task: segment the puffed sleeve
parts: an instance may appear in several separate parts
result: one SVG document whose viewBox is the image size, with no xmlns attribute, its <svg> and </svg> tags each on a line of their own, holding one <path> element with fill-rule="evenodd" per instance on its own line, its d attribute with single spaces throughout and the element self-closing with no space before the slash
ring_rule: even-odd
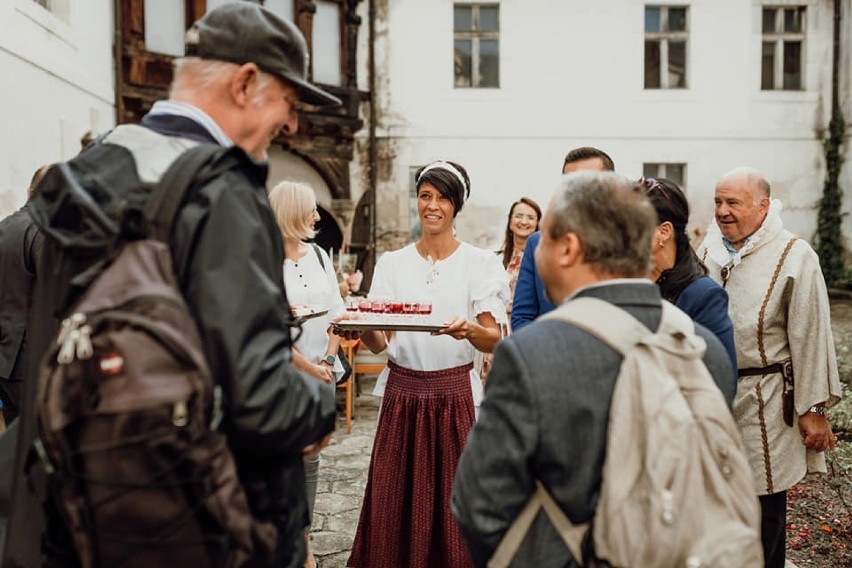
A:
<svg viewBox="0 0 852 568">
<path fill-rule="evenodd" d="M 488 312 L 494 317 L 498 324 L 506 324 L 508 320 L 506 312 L 506 305 L 510 297 L 509 283 L 509 277 L 497 256 L 487 251 L 476 249 L 477 258 L 473 266 L 479 268 L 472 270 L 473 277 L 471 281 L 470 295 L 472 304 L 472 312 L 474 316 Z"/>
<path fill-rule="evenodd" d="M 390 265 L 392 255 L 384 254 L 378 258 L 374 271 L 370 291 L 367 297 L 383 300 L 389 300 L 393 298 L 393 289 L 390 278 L 393 273 L 393 269 Z"/>
</svg>

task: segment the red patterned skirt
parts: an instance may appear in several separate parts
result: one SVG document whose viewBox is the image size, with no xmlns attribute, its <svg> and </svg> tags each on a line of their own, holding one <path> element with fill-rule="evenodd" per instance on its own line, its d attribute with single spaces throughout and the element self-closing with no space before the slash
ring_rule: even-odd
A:
<svg viewBox="0 0 852 568">
<path fill-rule="evenodd" d="M 389 362 L 390 371 L 375 437 L 366 489 L 357 531 L 347 566 L 357 568 L 459 568 L 472 566 L 463 538 L 450 510 L 450 498 L 458 462 L 474 420 L 474 408 L 469 374 L 472 364 L 436 371 L 414 371 Z"/>
</svg>

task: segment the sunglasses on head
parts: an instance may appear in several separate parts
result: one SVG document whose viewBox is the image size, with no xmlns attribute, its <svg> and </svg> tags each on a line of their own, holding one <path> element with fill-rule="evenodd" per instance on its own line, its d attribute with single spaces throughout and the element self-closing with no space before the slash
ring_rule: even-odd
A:
<svg viewBox="0 0 852 568">
<path fill-rule="evenodd" d="M 662 184 L 657 180 L 653 178 L 647 178 L 643 177 L 639 179 L 639 183 L 645 187 L 646 194 L 650 194 L 654 190 L 658 190 L 663 196 L 667 200 L 671 199 L 670 198 L 668 193 Z"/>
</svg>

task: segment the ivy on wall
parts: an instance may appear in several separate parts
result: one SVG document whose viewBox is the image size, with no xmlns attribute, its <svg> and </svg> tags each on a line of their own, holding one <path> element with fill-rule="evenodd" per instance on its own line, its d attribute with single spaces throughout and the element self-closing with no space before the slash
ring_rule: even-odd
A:
<svg viewBox="0 0 852 568">
<path fill-rule="evenodd" d="M 844 250 L 841 226 L 843 213 L 841 213 L 842 193 L 839 183 L 840 174 L 844 159 L 841 150 L 845 127 L 845 123 L 842 111 L 837 106 L 833 112 L 829 127 L 829 134 L 823 145 L 827 168 L 823 194 L 819 207 L 816 251 L 819 256 L 824 277 L 829 286 L 847 286 L 852 284 L 844 265 Z"/>
</svg>

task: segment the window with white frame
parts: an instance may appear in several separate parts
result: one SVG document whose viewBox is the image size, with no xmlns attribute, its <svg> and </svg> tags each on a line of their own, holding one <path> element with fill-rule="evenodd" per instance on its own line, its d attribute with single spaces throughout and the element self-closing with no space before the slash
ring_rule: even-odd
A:
<svg viewBox="0 0 852 568">
<path fill-rule="evenodd" d="M 499 88 L 499 6 L 495 4 L 467 4 L 455 3 L 454 8 L 454 88 Z"/>
<path fill-rule="evenodd" d="M 762 39 L 761 90 L 800 90 L 804 89 L 803 72 L 803 58 L 806 8 L 802 6 L 786 7 L 762 7 Z"/>
<path fill-rule="evenodd" d="M 675 89 L 687 87 L 687 75 L 688 9 L 684 6 L 645 6 L 645 17 L 644 89 Z"/>
<path fill-rule="evenodd" d="M 643 163 L 643 177 L 656 179 L 665 178 L 675 182 L 684 189 L 686 180 L 686 163 Z"/>
</svg>

